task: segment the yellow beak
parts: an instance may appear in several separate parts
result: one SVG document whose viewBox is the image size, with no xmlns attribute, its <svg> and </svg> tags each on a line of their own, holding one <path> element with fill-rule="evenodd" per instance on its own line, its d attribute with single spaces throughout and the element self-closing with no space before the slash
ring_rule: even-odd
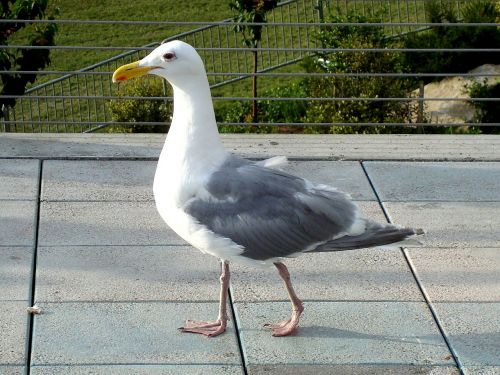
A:
<svg viewBox="0 0 500 375">
<path fill-rule="evenodd" d="M 114 82 L 126 81 L 126 80 L 145 75 L 150 71 L 158 67 L 139 67 L 139 61 L 124 65 L 120 67 L 113 73 L 112 80 Z"/>
</svg>

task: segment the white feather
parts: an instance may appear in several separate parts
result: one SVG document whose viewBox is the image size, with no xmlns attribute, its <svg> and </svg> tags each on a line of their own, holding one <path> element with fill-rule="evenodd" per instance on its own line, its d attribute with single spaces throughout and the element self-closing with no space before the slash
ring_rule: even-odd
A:
<svg viewBox="0 0 500 375">
<path fill-rule="evenodd" d="M 256 164 L 264 167 L 276 169 L 280 169 L 284 167 L 288 164 L 288 160 L 286 156 L 276 156 L 271 158 L 260 161 L 259 160 Z"/>
</svg>

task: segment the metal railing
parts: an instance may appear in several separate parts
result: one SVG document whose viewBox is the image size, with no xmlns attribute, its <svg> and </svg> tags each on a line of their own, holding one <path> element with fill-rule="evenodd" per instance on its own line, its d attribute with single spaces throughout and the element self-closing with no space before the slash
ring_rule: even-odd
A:
<svg viewBox="0 0 500 375">
<path fill-rule="evenodd" d="M 334 26 L 382 27 L 387 37 L 395 37 L 424 30 L 430 27 L 452 27 L 465 25 L 429 23 L 425 15 L 426 0 L 295 0 L 283 2 L 268 15 L 268 22 L 263 25 L 262 39 L 257 49 L 244 48 L 241 35 L 234 30 L 234 23 L 230 20 L 215 22 L 180 22 L 57 20 L 49 22 L 89 25 L 96 27 L 123 23 L 130 27 L 141 26 L 176 25 L 192 29 L 176 35 L 168 36 L 167 40 L 179 39 L 191 44 L 198 50 L 205 63 L 215 103 L 230 102 L 248 103 L 252 101 L 249 80 L 254 76 L 259 77 L 259 85 L 263 87 L 258 102 L 286 102 L 305 103 L 341 101 L 346 102 L 384 102 L 393 101 L 414 103 L 422 111 L 425 104 L 433 101 L 466 102 L 471 99 L 457 97 L 418 99 L 418 93 L 403 97 L 288 97 L 269 95 L 268 87 L 274 87 L 309 78 L 334 77 L 359 80 L 365 77 L 383 77 L 414 78 L 463 76 L 476 77 L 498 77 L 497 73 L 477 73 L 458 74 L 446 72 L 437 73 L 385 72 L 339 72 L 305 73 L 298 63 L 307 56 L 327 56 L 332 53 L 385 53 L 389 52 L 470 53 L 500 53 L 493 48 L 475 49 L 420 48 L 414 51 L 403 48 L 326 48 L 316 37 L 319 31 Z M 49 47 L 38 47 L 64 50 L 76 56 L 80 53 L 91 50 L 104 51 L 124 51 L 117 55 L 76 71 L 47 70 L 37 73 L 39 83 L 30 88 L 21 96 L 3 96 L 16 99 L 16 107 L 3 109 L 0 131 L 29 132 L 89 132 L 103 129 L 111 125 L 128 125 L 123 121 L 113 121 L 109 105 L 112 100 L 171 101 L 167 87 L 161 95 L 132 97 L 119 92 L 117 86 L 111 83 L 111 74 L 118 66 L 141 58 L 161 42 L 157 41 L 143 46 L 88 46 L 64 45 Z M 369 14 L 375 10 L 380 11 L 381 23 L 329 23 L 329 15 L 351 11 L 361 14 Z M 329 126 L 378 125 L 361 121 L 355 122 L 341 122 L 309 121 L 297 118 L 286 122 L 260 121 L 259 125 L 280 126 L 301 126 L 310 125 Z M 432 118 L 425 119 L 420 112 L 412 121 L 412 125 L 428 125 L 440 121 Z M 165 127 L 165 122 L 147 121 L 136 121 L 134 125 Z M 247 121 L 233 121 L 221 119 L 221 125 L 249 125 Z M 253 72 L 252 51 L 257 51 L 259 64 L 257 73 Z M 408 125 L 407 121 L 388 121 L 383 126 L 397 126 Z M 462 122 L 448 122 L 446 126 L 464 126 Z M 498 98 L 482 98 L 481 101 L 498 101 Z M 453 1 L 458 10 L 463 1 Z M 498 24 L 481 24 L 481 26 L 498 27 Z M 27 47 L 10 45 L 2 48 Z M 26 74 L 34 72 L 15 72 L 19 74 Z M 12 74 L 4 70 L 1 74 Z"/>
</svg>

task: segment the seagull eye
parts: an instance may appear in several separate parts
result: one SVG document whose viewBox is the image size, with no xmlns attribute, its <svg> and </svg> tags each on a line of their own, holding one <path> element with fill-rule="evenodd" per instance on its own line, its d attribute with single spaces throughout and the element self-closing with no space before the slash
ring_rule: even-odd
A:
<svg viewBox="0 0 500 375">
<path fill-rule="evenodd" d="M 163 55 L 163 59 L 166 61 L 170 61 L 175 59 L 176 57 L 175 53 L 171 52 L 168 52 Z"/>
</svg>

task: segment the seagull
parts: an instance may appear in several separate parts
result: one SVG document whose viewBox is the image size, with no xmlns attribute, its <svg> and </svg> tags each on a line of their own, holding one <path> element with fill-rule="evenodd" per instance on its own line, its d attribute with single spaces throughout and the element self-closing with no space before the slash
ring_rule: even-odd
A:
<svg viewBox="0 0 500 375">
<path fill-rule="evenodd" d="M 292 307 L 291 318 L 277 324 L 266 324 L 274 336 L 287 336 L 296 332 L 304 306 L 295 292 L 284 260 L 304 253 L 341 251 L 363 248 L 397 246 L 416 240 L 416 236 L 423 234 L 423 230 L 399 227 L 391 224 L 376 222 L 364 217 L 350 196 L 330 186 L 315 183 L 284 172 L 279 168 L 284 158 L 273 158 L 258 162 L 252 162 L 229 152 L 224 148 L 218 132 L 208 80 L 202 59 L 192 46 L 182 41 L 171 41 L 160 45 L 142 60 L 119 67 L 113 74 L 112 82 L 119 82 L 150 74 L 166 79 L 173 88 L 174 111 L 170 128 L 160 155 L 154 179 L 153 189 L 157 210 L 168 226 L 187 242 L 201 251 L 219 258 L 221 263 L 219 315 L 215 321 L 188 320 L 179 330 L 211 337 L 219 335 L 226 330 L 228 318 L 227 304 L 230 275 L 229 262 L 242 262 L 256 265 L 275 266 L 285 285 Z"/>
</svg>

